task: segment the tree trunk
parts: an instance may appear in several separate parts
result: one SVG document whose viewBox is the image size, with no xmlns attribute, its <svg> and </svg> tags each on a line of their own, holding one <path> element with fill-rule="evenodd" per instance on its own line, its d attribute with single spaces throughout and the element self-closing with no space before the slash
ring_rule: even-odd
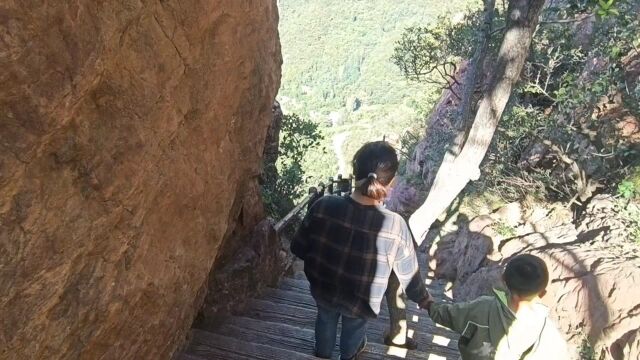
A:
<svg viewBox="0 0 640 360">
<path fill-rule="evenodd" d="M 484 64 L 492 34 L 492 25 L 495 14 L 495 0 L 484 0 L 484 13 L 483 22 L 476 38 L 477 47 L 467 69 L 463 83 L 464 84 L 461 103 L 456 120 L 454 124 L 459 133 L 464 137 L 465 130 L 468 121 L 470 117 L 473 94 L 478 82 L 478 74 L 480 69 Z M 459 146 L 455 154 L 457 154 L 462 146 L 461 140 Z"/>
<path fill-rule="evenodd" d="M 470 117 L 474 94 L 479 78 L 478 74 L 481 68 L 484 64 L 491 38 L 492 24 L 495 13 L 495 0 L 484 0 L 484 14 L 482 26 L 477 33 L 477 37 L 475 42 L 477 45 L 473 57 L 468 63 L 463 82 L 461 102 L 453 123 L 454 136 L 444 155 L 440 165 L 453 162 L 460 153 L 463 146 L 467 132 L 472 124 Z M 434 185 L 428 183 L 427 186 Z"/>
<path fill-rule="evenodd" d="M 511 94 L 512 89 L 518 80 L 528 55 L 533 35 L 538 22 L 538 18 L 545 2 L 544 0 L 510 0 L 507 15 L 507 25 L 496 63 L 495 71 L 489 86 L 483 96 L 467 139 L 458 155 L 449 159 L 441 165 L 425 202 L 410 218 L 409 224 L 416 239 L 419 243 L 424 239 L 430 227 L 437 218 L 464 188 L 470 180 L 477 180 L 480 174 L 479 167 L 488 149 L 500 119 Z"/>
</svg>

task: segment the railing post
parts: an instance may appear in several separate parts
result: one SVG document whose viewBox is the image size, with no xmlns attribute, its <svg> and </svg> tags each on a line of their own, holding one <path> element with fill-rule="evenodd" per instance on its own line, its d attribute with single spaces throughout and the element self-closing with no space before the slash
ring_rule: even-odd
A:
<svg viewBox="0 0 640 360">
<path fill-rule="evenodd" d="M 310 187 L 306 198 L 298 204 L 287 214 L 279 221 L 274 226 L 276 232 L 280 233 L 295 217 L 299 213 L 306 207 L 307 211 L 313 204 L 313 203 L 325 194 L 325 186 L 322 182 L 316 187 Z"/>
<path fill-rule="evenodd" d="M 351 174 L 348 178 L 343 178 L 340 174 L 337 181 L 337 187 L 340 195 L 351 195 L 352 191 L 352 178 Z"/>
<path fill-rule="evenodd" d="M 310 199 L 308 203 L 307 204 L 307 209 L 309 209 L 319 196 L 319 192 L 317 188 L 315 187 L 310 187 L 308 191 L 308 192 Z"/>
<path fill-rule="evenodd" d="M 342 174 L 338 174 L 337 176 L 336 185 L 336 195 L 338 196 L 342 196 L 343 189 L 342 185 L 341 185 L 343 181 Z"/>
<path fill-rule="evenodd" d="M 319 185 L 320 190 L 319 192 L 318 188 L 314 187 L 309 188 L 309 192 L 310 199 L 308 203 L 307 204 L 307 210 L 314 204 L 317 199 L 321 197 L 323 192 L 324 192 L 324 186 L 321 182 Z"/>
</svg>

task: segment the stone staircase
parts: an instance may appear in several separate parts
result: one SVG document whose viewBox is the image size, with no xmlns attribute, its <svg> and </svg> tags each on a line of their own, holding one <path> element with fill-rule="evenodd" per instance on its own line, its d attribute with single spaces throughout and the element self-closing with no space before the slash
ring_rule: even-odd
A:
<svg viewBox="0 0 640 360">
<path fill-rule="evenodd" d="M 280 359 L 290 360 L 303 359 L 317 359 L 313 354 L 314 340 L 315 304 L 309 292 L 309 285 L 303 274 L 298 273 L 292 277 L 282 279 L 279 287 L 267 289 L 260 297 L 250 301 L 243 316 L 231 316 L 222 324 L 213 328 L 191 330 L 190 342 L 184 352 L 176 356 L 177 360 L 234 359 L 261 359 L 265 360 Z M 367 332 L 368 344 L 361 358 L 369 360 L 380 359 L 458 360 L 457 335 L 445 328 L 437 326 L 430 320 L 426 311 L 419 310 L 415 304 L 410 302 L 408 311 L 409 335 L 418 341 L 418 349 L 411 351 L 395 347 L 389 347 L 383 344 L 383 333 L 390 327 L 387 306 L 384 301 L 378 319 L 369 322 Z M 426 276 L 426 271 L 422 270 L 430 291 L 437 300 L 444 300 L 443 284 Z M 427 265 L 426 253 L 419 253 L 419 261 L 421 265 Z M 332 358 L 339 359 L 339 350 L 337 345 Z"/>
</svg>

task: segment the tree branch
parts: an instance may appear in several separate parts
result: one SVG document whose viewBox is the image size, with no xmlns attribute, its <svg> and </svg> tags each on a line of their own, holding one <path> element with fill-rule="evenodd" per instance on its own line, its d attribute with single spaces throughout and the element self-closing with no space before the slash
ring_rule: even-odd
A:
<svg viewBox="0 0 640 360">
<path fill-rule="evenodd" d="M 563 24 L 579 22 L 583 21 L 591 17 L 595 17 L 595 14 L 591 13 L 592 14 L 588 14 L 581 17 L 570 19 L 562 19 L 556 20 L 540 21 L 539 23 L 540 25 L 559 24 Z"/>
<path fill-rule="evenodd" d="M 444 162 L 439 169 L 432 187 L 425 202 L 420 207 L 410 218 L 409 223 L 411 229 L 419 244 L 425 237 L 430 227 L 438 217 L 464 188 L 469 181 L 477 179 L 480 174 L 479 167 L 489 147 L 493 136 L 511 93 L 520 76 L 528 55 L 533 35 L 538 23 L 538 18 L 546 0 L 510 0 L 507 15 L 508 23 L 504 38 L 501 45 L 495 67 L 494 75 L 481 101 L 469 134 L 458 156 L 450 162 Z"/>
</svg>

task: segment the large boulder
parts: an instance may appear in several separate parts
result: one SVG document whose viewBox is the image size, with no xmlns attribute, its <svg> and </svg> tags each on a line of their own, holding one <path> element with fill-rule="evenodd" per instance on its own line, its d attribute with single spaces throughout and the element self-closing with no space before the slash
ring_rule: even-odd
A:
<svg viewBox="0 0 640 360">
<path fill-rule="evenodd" d="M 206 281 L 224 237 L 236 218 L 242 193 L 257 181 L 266 131 L 272 116 L 271 107 L 279 84 L 281 59 L 277 28 L 278 18 L 276 1 L 172 0 L 155 2 L 105 1 L 4 2 L 0 7 L 0 197 L 0 359 L 167 359 L 179 346 L 203 300 Z"/>
<path fill-rule="evenodd" d="M 640 281 L 640 259 L 637 255 L 637 251 L 621 252 L 608 251 L 607 249 L 576 245 L 569 245 L 530 252 L 545 260 L 550 271 L 551 278 L 548 293 L 543 300 L 552 310 L 551 317 L 568 336 L 571 343 L 577 346 L 586 338 L 593 347 L 607 359 L 623 360 L 640 358 L 639 338 L 628 336 L 640 330 L 640 289 L 637 285 Z"/>
<path fill-rule="evenodd" d="M 287 252 L 289 248 L 283 248 L 282 243 L 274 227 L 275 223 L 270 219 L 263 219 L 250 233 L 240 232 L 224 243 L 224 248 L 220 250 L 215 265 L 210 274 L 207 293 L 204 304 L 197 319 L 197 327 L 201 328 L 214 327 L 229 314 L 243 312 L 249 300 L 267 286 L 276 286 L 278 281 L 290 264 L 291 260 Z"/>
<path fill-rule="evenodd" d="M 618 208 L 615 199 L 607 195 L 601 194 L 594 197 L 589 203 L 585 212 L 583 213 L 578 230 L 580 231 L 580 241 L 583 242 L 606 244 L 620 246 L 625 246 L 631 236 L 630 231 L 631 227 L 622 216 L 617 216 Z M 638 206 L 634 203 L 630 203 L 629 206 Z"/>
</svg>

